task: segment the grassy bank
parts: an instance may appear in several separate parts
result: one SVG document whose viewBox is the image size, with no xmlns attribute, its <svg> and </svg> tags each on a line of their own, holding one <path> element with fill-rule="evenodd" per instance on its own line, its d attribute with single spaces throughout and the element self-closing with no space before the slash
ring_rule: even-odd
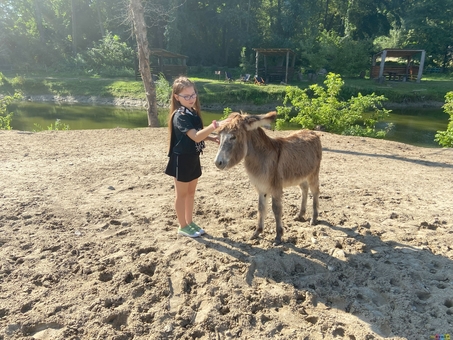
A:
<svg viewBox="0 0 453 340">
<path fill-rule="evenodd" d="M 141 99 L 145 99 L 142 82 L 131 78 L 112 79 L 53 75 L 47 76 L 18 76 L 8 75 L 0 86 L 0 94 L 6 94 L 19 91 L 26 95 L 90 96 Z M 369 79 L 346 79 L 342 92 L 343 98 L 349 98 L 360 93 L 364 95 L 374 93 L 385 96 L 392 103 L 422 103 L 427 101 L 444 102 L 446 92 L 453 90 L 453 79 L 437 75 L 428 76 L 424 77 L 421 83 L 405 82 L 388 82 L 381 84 Z M 230 83 L 215 79 L 199 78 L 189 75 L 190 78 L 196 82 L 203 104 L 219 104 L 226 106 L 232 103 L 245 103 L 255 105 L 263 105 L 282 102 L 285 94 L 286 85 L 272 84 L 264 86 L 259 86 L 249 83 L 234 82 Z M 293 82 L 289 85 L 305 88 L 313 84 L 307 81 Z"/>
</svg>

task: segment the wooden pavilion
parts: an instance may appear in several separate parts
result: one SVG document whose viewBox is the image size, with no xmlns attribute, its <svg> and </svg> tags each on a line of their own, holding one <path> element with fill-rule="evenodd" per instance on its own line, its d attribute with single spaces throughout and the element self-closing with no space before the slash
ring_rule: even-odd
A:
<svg viewBox="0 0 453 340">
<path fill-rule="evenodd" d="M 150 66 L 153 78 L 160 73 L 164 74 L 165 77 L 168 81 L 176 77 L 187 74 L 187 68 L 186 61 L 188 57 L 187 56 L 175 53 L 162 49 L 150 49 Z M 140 77 L 138 70 L 138 59 L 136 62 L 136 76 Z"/>
<path fill-rule="evenodd" d="M 283 82 L 288 83 L 288 80 L 292 79 L 294 74 L 295 58 L 296 54 L 291 49 L 283 48 L 252 48 L 256 52 L 255 61 L 256 59 L 255 70 L 255 74 L 265 79 L 266 82 Z M 260 56 L 263 56 L 263 64 L 260 68 L 259 60 L 260 62 Z"/>
<path fill-rule="evenodd" d="M 400 81 L 416 81 L 418 84 L 421 80 L 426 54 L 425 50 L 407 49 L 384 49 L 384 50 L 374 55 L 373 54 L 372 65 L 370 75 L 370 79 L 378 79 L 380 80 L 384 79 Z M 394 65 L 386 64 L 387 58 L 394 58 L 405 59 L 405 65 Z M 414 65 L 414 56 L 420 55 L 420 61 L 418 65 Z M 377 66 L 377 61 L 380 57 L 380 62 Z"/>
</svg>

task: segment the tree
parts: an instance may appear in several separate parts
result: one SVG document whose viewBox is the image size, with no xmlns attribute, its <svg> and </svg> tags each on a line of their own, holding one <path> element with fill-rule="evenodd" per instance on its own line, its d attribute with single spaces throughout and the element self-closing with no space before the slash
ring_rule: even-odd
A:
<svg viewBox="0 0 453 340">
<path fill-rule="evenodd" d="M 440 65 L 444 68 L 451 66 L 453 55 L 453 37 L 452 33 L 453 27 L 453 0 L 447 0 L 425 1 L 420 0 L 413 2 L 412 6 L 408 9 L 405 19 L 406 27 L 409 33 L 406 40 L 406 45 L 425 49 L 428 55 L 430 55 L 435 64 Z"/>
<path fill-rule="evenodd" d="M 149 59 L 150 52 L 149 50 L 147 36 L 147 28 L 144 15 L 144 8 L 141 0 L 130 0 L 129 9 L 131 16 L 131 20 L 133 24 L 135 37 L 137 42 L 139 65 L 139 69 L 144 85 L 147 102 L 148 126 L 151 127 L 159 127 L 156 94 L 156 88 L 153 80 L 151 74 Z"/>
</svg>

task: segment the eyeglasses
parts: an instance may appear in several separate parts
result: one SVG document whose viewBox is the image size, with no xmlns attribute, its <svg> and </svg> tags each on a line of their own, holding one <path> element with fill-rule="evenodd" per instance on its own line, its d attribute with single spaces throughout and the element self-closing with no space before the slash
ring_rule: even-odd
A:
<svg viewBox="0 0 453 340">
<path fill-rule="evenodd" d="M 177 94 L 177 96 L 182 97 L 184 100 L 188 101 L 192 99 L 195 99 L 197 96 L 197 94 L 195 93 L 191 95 L 181 95 Z"/>
</svg>

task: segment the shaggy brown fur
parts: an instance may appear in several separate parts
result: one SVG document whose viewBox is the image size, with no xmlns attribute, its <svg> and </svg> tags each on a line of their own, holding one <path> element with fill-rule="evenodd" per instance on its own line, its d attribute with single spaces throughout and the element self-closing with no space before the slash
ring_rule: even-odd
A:
<svg viewBox="0 0 453 340">
<path fill-rule="evenodd" d="M 310 225 L 316 224 L 318 215 L 319 187 L 319 174 L 322 155 L 322 148 L 319 136 L 314 131 L 302 130 L 285 137 L 279 138 L 270 138 L 261 127 L 269 125 L 276 120 L 277 112 L 270 112 L 265 115 L 246 115 L 235 112 L 230 115 L 231 121 L 219 130 L 220 146 L 215 159 L 216 166 L 220 169 L 228 169 L 239 163 L 243 158 L 246 170 L 251 182 L 259 193 L 258 220 L 258 227 L 251 238 L 256 238 L 263 230 L 268 196 L 272 195 L 272 208 L 276 222 L 276 233 L 275 244 L 280 244 L 283 233 L 282 222 L 282 196 L 284 187 L 298 185 L 302 193 L 301 209 L 295 219 L 303 221 L 305 214 L 309 187 L 313 197 L 313 213 Z"/>
</svg>

